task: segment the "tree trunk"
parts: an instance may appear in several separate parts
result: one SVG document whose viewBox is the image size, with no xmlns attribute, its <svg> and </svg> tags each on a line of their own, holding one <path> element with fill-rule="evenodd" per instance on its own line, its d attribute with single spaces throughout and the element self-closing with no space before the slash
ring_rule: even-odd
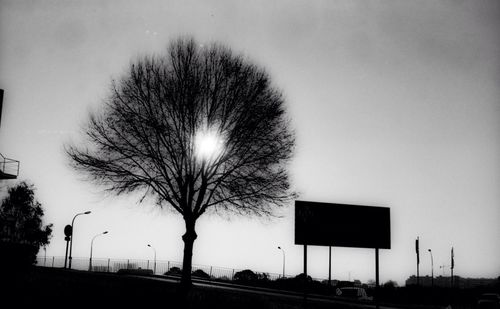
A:
<svg viewBox="0 0 500 309">
<path fill-rule="evenodd" d="M 197 236 L 195 229 L 195 219 L 190 219 L 184 218 L 186 226 L 186 233 L 182 237 L 184 244 L 184 251 L 182 272 L 181 283 L 182 288 L 186 290 L 190 288 L 192 283 L 191 279 L 192 265 L 193 246 Z"/>
</svg>

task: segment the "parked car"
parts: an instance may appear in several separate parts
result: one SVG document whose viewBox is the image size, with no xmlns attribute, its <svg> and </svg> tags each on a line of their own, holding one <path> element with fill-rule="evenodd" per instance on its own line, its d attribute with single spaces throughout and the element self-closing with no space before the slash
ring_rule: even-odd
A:
<svg viewBox="0 0 500 309">
<path fill-rule="evenodd" d="M 366 291 L 364 288 L 358 287 L 344 287 L 340 288 L 336 288 L 336 295 L 342 297 L 344 297 L 352 299 L 369 301 L 373 300 L 373 297 L 367 295 Z"/>
<path fill-rule="evenodd" d="M 477 303 L 477 308 L 480 309 L 500 309 L 500 295 L 495 293 L 486 293 L 481 295 Z"/>
</svg>

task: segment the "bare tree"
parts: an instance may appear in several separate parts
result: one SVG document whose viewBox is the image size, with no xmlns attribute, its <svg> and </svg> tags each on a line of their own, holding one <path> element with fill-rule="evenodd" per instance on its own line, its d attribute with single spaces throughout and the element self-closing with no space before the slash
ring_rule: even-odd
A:
<svg viewBox="0 0 500 309">
<path fill-rule="evenodd" d="M 287 165 L 291 158 L 294 146 L 294 136 L 284 109 L 283 95 L 271 85 L 269 76 L 263 69 L 249 62 L 247 58 L 233 53 L 229 48 L 216 43 L 203 47 L 190 38 L 181 38 L 171 43 L 165 55 L 145 57 L 132 64 L 126 74 L 112 83 L 111 92 L 102 109 L 91 114 L 85 133 L 89 143 L 85 146 L 67 145 L 66 151 L 74 168 L 89 176 L 92 181 L 117 194 L 141 191 L 145 196 L 153 196 L 159 207 L 171 207 L 181 214 L 185 222 L 183 270 L 181 282 L 187 286 L 191 284 L 192 249 L 196 238 L 195 225 L 198 218 L 207 211 L 263 216 L 272 215 L 275 207 L 283 206 L 293 198 L 294 194 L 290 189 Z"/>
</svg>

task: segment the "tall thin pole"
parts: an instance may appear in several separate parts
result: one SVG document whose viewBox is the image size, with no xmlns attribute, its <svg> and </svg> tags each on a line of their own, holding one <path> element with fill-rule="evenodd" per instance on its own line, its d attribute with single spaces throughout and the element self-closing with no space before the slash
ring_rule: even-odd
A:
<svg viewBox="0 0 500 309">
<path fill-rule="evenodd" d="M 86 214 L 90 214 L 91 212 L 92 211 L 87 211 L 85 212 L 76 214 L 73 218 L 72 221 L 71 228 L 72 232 L 70 240 L 70 245 L 69 262 L 69 269 L 71 269 L 72 265 L 72 248 L 74 236 L 74 222 L 77 216 Z"/>
<path fill-rule="evenodd" d="M 376 271 L 375 281 L 376 285 L 375 290 L 375 294 L 376 308 L 378 309 L 379 307 L 379 285 L 380 287 L 379 280 L 379 248 L 375 248 L 375 273 Z"/>
<path fill-rule="evenodd" d="M 331 262 L 332 264 L 331 257 L 331 251 L 332 249 L 330 245 L 329 248 L 329 270 L 328 285 L 330 288 L 331 284 Z"/>
<path fill-rule="evenodd" d="M 433 268 L 433 258 L 432 251 L 433 250 L 429 249 L 428 250 L 430 254 L 431 260 L 431 287 L 434 287 L 434 283 Z"/>
<path fill-rule="evenodd" d="M 454 251 L 452 246 L 451 251 L 451 262 L 450 266 L 451 274 L 451 288 L 455 287 L 454 286 L 453 269 L 454 271 Z"/>
<path fill-rule="evenodd" d="M 95 238 L 97 237 L 108 233 L 108 231 L 106 231 L 101 233 L 100 233 L 94 236 L 91 241 L 90 255 L 89 262 L 89 271 L 92 271 L 92 264 L 93 248 L 93 243 Z"/>
<path fill-rule="evenodd" d="M 304 245 L 304 271 L 305 279 L 307 282 L 307 245 Z"/>
<path fill-rule="evenodd" d="M 156 274 L 156 251 L 154 247 L 149 244 L 147 246 L 153 249 L 154 251 L 154 268 L 153 273 Z"/>
<path fill-rule="evenodd" d="M 376 285 L 377 290 L 379 287 L 379 249 L 377 248 L 375 248 L 375 263 L 376 279 L 375 277 Z"/>
<path fill-rule="evenodd" d="M 304 293 L 303 295 L 304 307 L 307 306 L 307 299 L 308 287 L 308 283 L 307 278 L 308 280 L 307 269 L 307 245 L 304 245 L 304 285 Z"/>
<path fill-rule="evenodd" d="M 415 246 L 417 262 L 417 287 L 419 284 L 419 265 L 420 261 L 419 256 L 419 238 L 418 236 L 415 242 Z"/>
<path fill-rule="evenodd" d="M 282 277 L 285 278 L 285 253 L 284 249 L 279 246 L 278 245 L 278 250 L 279 248 L 282 252 L 283 258 L 282 266 L 283 270 L 282 273 Z"/>
</svg>

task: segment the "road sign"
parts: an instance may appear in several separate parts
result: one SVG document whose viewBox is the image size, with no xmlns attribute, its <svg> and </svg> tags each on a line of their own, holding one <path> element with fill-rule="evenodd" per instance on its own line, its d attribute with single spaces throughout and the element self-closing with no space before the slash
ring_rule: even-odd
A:
<svg viewBox="0 0 500 309">
<path fill-rule="evenodd" d="M 64 232 L 65 236 L 69 237 L 72 236 L 72 226 L 70 225 L 66 225 L 64 229 Z"/>
</svg>

